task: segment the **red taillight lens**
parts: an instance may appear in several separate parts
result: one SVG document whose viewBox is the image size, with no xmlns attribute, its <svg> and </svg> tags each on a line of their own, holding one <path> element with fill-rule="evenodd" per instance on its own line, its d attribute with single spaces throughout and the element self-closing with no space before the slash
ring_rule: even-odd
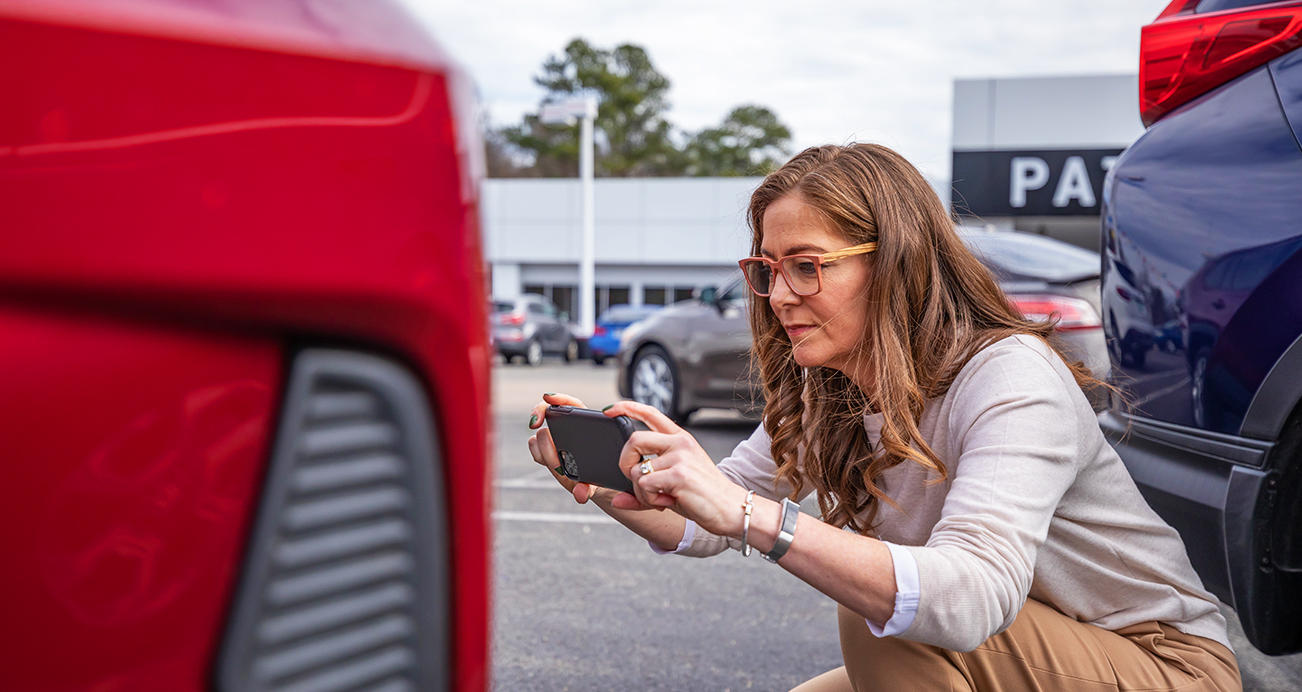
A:
<svg viewBox="0 0 1302 692">
<path fill-rule="evenodd" d="M 1028 319 L 1040 321 L 1047 321 L 1058 318 L 1056 329 L 1060 331 L 1070 331 L 1101 328 L 1101 320 L 1095 309 L 1086 301 L 1081 299 L 1055 295 L 1014 295 L 1009 297 L 1014 306 Z"/>
<path fill-rule="evenodd" d="M 523 324 L 525 320 L 524 314 L 520 313 L 509 313 L 499 315 L 498 319 L 498 323 L 504 325 L 513 325 L 517 326 Z"/>
<path fill-rule="evenodd" d="M 593 336 L 598 337 L 605 336 L 607 333 L 607 328 L 598 324 L 594 329 Z"/>
<path fill-rule="evenodd" d="M 1141 118 L 1147 127 L 1179 106 L 1275 58 L 1302 46 L 1302 2 L 1277 3 L 1244 11 L 1238 9 L 1206 14 L 1190 14 L 1195 3 L 1188 0 L 1175 0 L 1154 23 L 1142 28 L 1139 78 Z"/>
</svg>

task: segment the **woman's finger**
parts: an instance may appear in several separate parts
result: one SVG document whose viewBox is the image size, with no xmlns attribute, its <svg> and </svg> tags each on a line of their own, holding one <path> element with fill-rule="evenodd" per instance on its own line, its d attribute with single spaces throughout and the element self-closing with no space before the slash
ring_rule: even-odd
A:
<svg viewBox="0 0 1302 692">
<path fill-rule="evenodd" d="M 638 492 L 638 496 L 643 505 L 650 508 L 662 509 L 673 506 L 677 501 L 673 494 L 677 489 L 671 485 L 666 485 L 669 472 L 656 470 L 651 474 L 642 475 L 633 482 Z"/>
<path fill-rule="evenodd" d="M 572 493 L 576 501 L 580 504 L 584 504 L 591 500 L 595 495 L 597 487 L 586 483 L 576 483 Z"/>
<path fill-rule="evenodd" d="M 527 442 L 527 446 L 531 456 L 536 463 L 543 465 L 545 465 L 538 442 L 536 435 L 530 437 Z"/>
<path fill-rule="evenodd" d="M 543 396 L 543 401 L 537 404 L 533 407 L 529 424 L 529 429 L 537 429 L 543 424 L 548 406 L 553 405 L 559 406 L 564 405 L 572 406 L 578 408 L 585 408 L 582 401 L 575 397 L 561 393 L 545 393 Z"/>
<path fill-rule="evenodd" d="M 646 431 L 637 431 L 632 434 L 622 449 L 619 459 L 619 466 L 623 474 L 632 480 L 641 472 L 637 467 L 642 463 L 644 456 L 660 456 L 669 451 L 675 440 L 674 436 L 658 432 Z M 671 463 L 666 459 L 665 464 Z"/>
<path fill-rule="evenodd" d="M 610 417 L 625 415 L 643 422 L 653 431 L 668 434 L 675 434 L 682 431 L 681 427 L 676 424 L 663 413 L 654 407 L 631 401 L 620 401 L 605 410 L 605 414 Z"/>
<path fill-rule="evenodd" d="M 624 510 L 641 510 L 648 509 L 632 494 L 623 492 L 614 496 L 611 501 L 612 507 Z"/>
<path fill-rule="evenodd" d="M 550 469 L 554 470 L 560 467 L 560 463 L 559 456 L 557 452 L 549 429 L 544 428 L 538 431 L 533 438 L 539 451 L 540 463 Z"/>
</svg>

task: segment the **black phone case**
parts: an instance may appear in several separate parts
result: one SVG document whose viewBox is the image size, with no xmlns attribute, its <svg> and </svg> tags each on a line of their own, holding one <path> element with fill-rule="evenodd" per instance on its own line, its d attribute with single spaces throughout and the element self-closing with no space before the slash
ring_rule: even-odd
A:
<svg viewBox="0 0 1302 692">
<path fill-rule="evenodd" d="M 561 462 L 560 471 L 569 479 L 629 493 L 633 492 L 632 482 L 620 471 L 618 462 L 623 446 L 635 429 L 632 419 L 625 416 L 611 418 L 598 411 L 567 406 L 549 406 L 545 417 Z"/>
</svg>

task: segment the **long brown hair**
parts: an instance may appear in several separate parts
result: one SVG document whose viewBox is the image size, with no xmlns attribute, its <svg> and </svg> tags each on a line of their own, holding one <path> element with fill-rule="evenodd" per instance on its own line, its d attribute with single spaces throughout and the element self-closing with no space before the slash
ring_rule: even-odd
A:
<svg viewBox="0 0 1302 692">
<path fill-rule="evenodd" d="M 853 144 L 807 148 L 765 179 L 752 195 L 748 213 L 754 255 L 760 255 L 765 211 L 776 201 L 793 194 L 822 214 L 852 244 L 877 242 L 877 251 L 865 256 L 871 270 L 858 309 L 868 310 L 868 319 L 854 359 L 866 365 L 871 391 L 863 391 L 846 374 L 828 367 L 801 368 L 794 360 L 791 341 L 765 298 L 750 300 L 750 323 L 754 341 L 752 356 L 758 367 L 765 397 L 764 418 L 779 481 L 788 481 L 798 494 L 806 481 L 814 486 L 825 521 L 863 533 L 872 530 L 879 500 L 894 504 L 876 482 L 885 471 L 908 460 L 932 471 L 937 481 L 946 478 L 947 468 L 922 437 L 917 425 L 927 401 L 944 395 L 965 363 L 983 347 L 1013 334 L 1033 335 L 1055 348 L 1052 323 L 1028 320 L 1009 301 L 991 274 L 958 237 L 953 219 L 921 174 L 899 154 L 876 144 Z M 879 450 L 872 449 L 862 418 L 868 412 L 884 413 Z M 1099 385 L 1080 362 L 1067 361 L 1080 387 L 1089 388 Z"/>
</svg>

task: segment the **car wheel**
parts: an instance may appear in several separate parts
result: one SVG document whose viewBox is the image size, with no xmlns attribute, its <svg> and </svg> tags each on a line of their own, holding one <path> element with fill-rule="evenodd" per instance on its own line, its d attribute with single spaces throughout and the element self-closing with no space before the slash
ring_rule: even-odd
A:
<svg viewBox="0 0 1302 692">
<path fill-rule="evenodd" d="M 1194 424 L 1201 429 L 1206 427 L 1205 401 L 1206 397 L 1206 375 L 1209 351 L 1205 348 L 1199 350 L 1195 358 L 1191 374 L 1191 401 Z"/>
<path fill-rule="evenodd" d="M 543 355 L 542 345 L 539 341 L 535 340 L 529 343 L 526 348 L 525 359 L 526 363 L 531 366 L 537 366 L 542 363 Z"/>
<path fill-rule="evenodd" d="M 657 409 L 676 422 L 681 422 L 686 416 L 680 414 L 678 409 L 679 387 L 678 379 L 670 357 L 665 350 L 657 346 L 648 346 L 637 354 L 631 368 L 631 388 L 633 400 Z"/>
<path fill-rule="evenodd" d="M 579 343 L 575 340 L 571 339 L 567 344 L 562 356 L 566 363 L 577 361 L 579 357 Z"/>
</svg>

